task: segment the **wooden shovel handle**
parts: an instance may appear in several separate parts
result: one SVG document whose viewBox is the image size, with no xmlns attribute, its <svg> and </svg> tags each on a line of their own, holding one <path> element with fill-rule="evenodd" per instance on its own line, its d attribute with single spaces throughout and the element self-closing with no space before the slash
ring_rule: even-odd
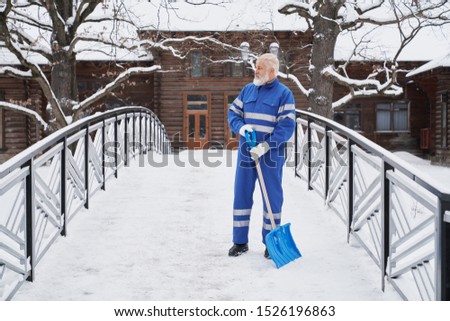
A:
<svg viewBox="0 0 450 321">
<path fill-rule="evenodd" d="M 276 226 L 274 218 L 269 200 L 264 180 L 262 172 L 259 161 L 259 159 L 258 159 L 256 160 L 255 160 L 257 172 L 258 174 L 259 180 L 263 194 L 264 198 L 268 211 L 269 217 L 272 227 L 272 229 L 276 229 Z"/>
</svg>

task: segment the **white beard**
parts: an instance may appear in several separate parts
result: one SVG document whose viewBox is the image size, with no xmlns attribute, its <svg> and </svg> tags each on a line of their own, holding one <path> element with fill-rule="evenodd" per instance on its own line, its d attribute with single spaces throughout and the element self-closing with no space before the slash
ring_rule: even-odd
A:
<svg viewBox="0 0 450 321">
<path fill-rule="evenodd" d="M 266 84 L 269 80 L 269 75 L 267 73 L 262 76 L 263 77 L 257 78 L 255 75 L 253 82 L 254 85 L 258 86 L 262 86 Z"/>
</svg>

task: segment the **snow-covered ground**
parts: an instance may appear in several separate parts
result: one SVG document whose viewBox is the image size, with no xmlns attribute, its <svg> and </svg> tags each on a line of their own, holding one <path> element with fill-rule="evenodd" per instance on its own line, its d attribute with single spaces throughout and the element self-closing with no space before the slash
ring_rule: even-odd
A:
<svg viewBox="0 0 450 321">
<path fill-rule="evenodd" d="M 390 285 L 382 293 L 380 272 L 364 250 L 353 239 L 348 244 L 344 224 L 331 210 L 326 208 L 322 199 L 313 191 L 307 191 L 306 183 L 294 177 L 292 167 L 284 170 L 285 201 L 283 223 L 291 222 L 291 231 L 303 257 L 279 269 L 263 256 L 264 247 L 261 242 L 262 203 L 259 189 L 255 194 L 255 202 L 251 225 L 249 252 L 239 257 L 228 257 L 227 252 L 231 245 L 233 188 L 236 152 L 209 151 L 209 155 L 202 152 L 184 152 L 179 155 L 171 155 L 165 160 L 151 153 L 140 168 L 138 161 L 120 171 L 118 179 L 110 179 L 106 186 L 106 192 L 100 191 L 90 200 L 90 210 L 81 210 L 68 226 L 68 236 L 57 241 L 37 267 L 35 283 L 24 283 L 12 300 L 113 300 L 156 301 L 211 300 L 215 301 L 248 300 L 258 301 L 263 300 L 352 300 L 397 301 L 402 300 Z"/>
</svg>

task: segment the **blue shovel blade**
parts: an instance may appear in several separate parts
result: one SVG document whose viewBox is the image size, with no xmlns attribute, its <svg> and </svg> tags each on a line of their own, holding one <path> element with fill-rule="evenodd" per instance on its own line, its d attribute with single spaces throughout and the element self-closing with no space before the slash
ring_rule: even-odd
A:
<svg viewBox="0 0 450 321">
<path fill-rule="evenodd" d="M 290 222 L 273 230 L 267 234 L 265 239 L 267 248 L 269 253 L 277 268 L 279 268 L 298 258 L 302 256 L 295 243 L 291 234 L 290 227 Z"/>
</svg>

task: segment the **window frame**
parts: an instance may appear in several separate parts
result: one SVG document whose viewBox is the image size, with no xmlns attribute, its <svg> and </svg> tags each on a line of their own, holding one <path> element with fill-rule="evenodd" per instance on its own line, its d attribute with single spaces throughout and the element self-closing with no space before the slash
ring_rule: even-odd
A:
<svg viewBox="0 0 450 321">
<path fill-rule="evenodd" d="M 225 77 L 238 78 L 245 78 L 250 76 L 250 72 L 247 64 L 243 62 L 239 62 L 237 61 L 235 62 L 227 62 L 225 65 Z M 236 74 L 234 71 L 237 70 L 236 65 L 240 65 L 240 72 Z"/>
<path fill-rule="evenodd" d="M 188 74 L 190 78 L 194 78 L 199 79 L 197 78 L 207 77 L 209 73 L 209 70 L 207 64 L 205 63 L 205 59 L 208 55 L 208 52 L 204 50 L 200 49 L 194 49 L 190 54 L 190 58 L 189 60 L 190 66 L 186 69 L 190 71 L 189 72 Z M 199 68 L 200 74 L 198 74 L 194 75 L 194 57 L 195 53 L 200 55 L 199 60 Z"/>
<path fill-rule="evenodd" d="M 447 91 L 446 93 L 442 94 L 441 97 L 441 120 L 440 124 L 441 136 L 441 148 L 448 148 L 448 102 L 449 96 Z"/>
<path fill-rule="evenodd" d="M 359 103 L 350 103 L 336 110 L 334 116 L 338 114 L 342 114 L 343 116 L 342 121 L 337 120 L 333 116 L 333 120 L 353 130 L 358 132 L 362 132 L 363 131 L 362 126 L 362 111 L 361 104 Z M 350 126 L 349 116 L 356 114 L 357 114 L 359 126 L 359 128 L 355 128 L 351 127 Z"/>
<path fill-rule="evenodd" d="M 375 133 L 406 133 L 410 132 L 410 103 L 407 101 L 393 101 L 391 102 L 380 102 L 375 105 Z M 406 119 L 407 129 L 397 129 L 394 127 L 395 125 L 394 117 L 397 106 L 401 104 L 406 106 Z M 390 107 L 383 110 L 389 112 L 389 129 L 379 129 L 378 122 L 378 112 L 382 110 L 380 107 L 383 105 L 389 106 Z"/>
</svg>

